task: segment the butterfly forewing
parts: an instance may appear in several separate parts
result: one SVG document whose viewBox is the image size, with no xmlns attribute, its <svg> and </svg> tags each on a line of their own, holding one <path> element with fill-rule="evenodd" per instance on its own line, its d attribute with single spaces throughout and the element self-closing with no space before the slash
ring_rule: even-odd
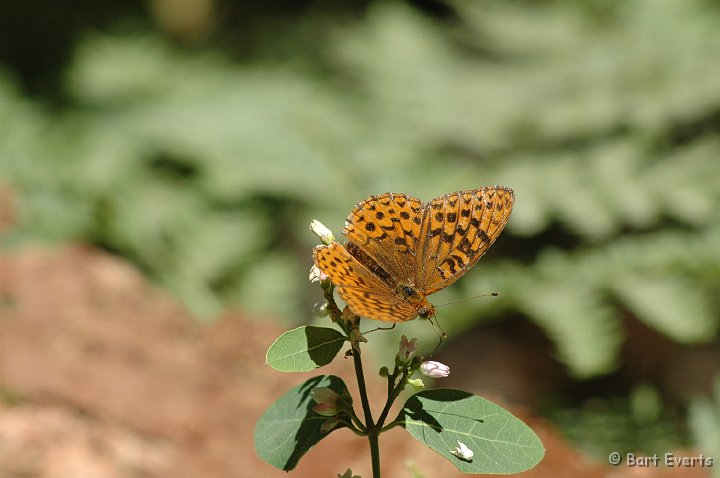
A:
<svg viewBox="0 0 720 478">
<path fill-rule="evenodd" d="M 355 244 L 381 268 L 392 279 L 391 288 L 398 283 L 411 285 L 416 279 L 416 261 L 419 237 L 423 211 L 423 204 L 419 199 L 401 194 L 386 193 L 378 196 L 372 196 L 358 204 L 347 219 L 344 233 L 350 242 Z M 351 254 L 355 255 L 351 249 Z"/>
<path fill-rule="evenodd" d="M 426 296 L 448 286 L 457 280 L 480 259 L 501 232 L 508 220 L 514 203 L 514 194 L 511 189 L 500 187 L 487 187 L 470 191 L 462 191 L 441 196 L 432 200 L 426 205 L 420 234 L 423 239 L 418 256 L 418 273 L 417 284 Z"/>
<path fill-rule="evenodd" d="M 319 246 L 314 249 L 314 259 L 317 266 L 330 278 L 332 283 L 336 286 L 341 297 L 350 307 L 355 314 L 377 320 L 394 322 L 414 319 L 417 313 L 415 308 L 409 303 L 400 297 L 384 282 L 353 257 L 349 253 L 345 247 L 337 243 L 326 246 Z"/>
</svg>

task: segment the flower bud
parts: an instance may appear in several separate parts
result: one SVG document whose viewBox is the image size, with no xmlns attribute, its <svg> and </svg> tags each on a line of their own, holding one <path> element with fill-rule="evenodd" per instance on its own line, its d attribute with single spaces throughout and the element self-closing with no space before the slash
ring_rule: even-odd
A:
<svg viewBox="0 0 720 478">
<path fill-rule="evenodd" d="M 416 351 L 416 343 L 417 339 L 415 338 L 408 340 L 406 336 L 402 334 L 401 338 L 399 350 L 397 354 L 397 360 L 401 363 L 406 363 L 410 362 L 415 355 Z"/>
<path fill-rule="evenodd" d="M 379 371 L 379 375 L 384 378 L 390 377 L 389 376 L 389 371 L 388 367 L 384 366 L 382 367 L 381 367 Z"/>
<path fill-rule="evenodd" d="M 407 383 L 414 387 L 416 389 L 421 389 L 425 388 L 425 386 L 422 380 L 423 379 L 418 378 L 416 379 L 409 379 L 408 378 Z"/>
<path fill-rule="evenodd" d="M 320 428 L 320 432 L 327 433 L 334 429 L 340 422 L 336 417 L 332 417 L 323 422 L 323 423 Z"/>
<path fill-rule="evenodd" d="M 424 361 L 420 366 L 420 372 L 424 375 L 433 378 L 443 378 L 449 376 L 450 372 L 450 368 L 446 365 L 439 362 L 433 361 Z"/>
<path fill-rule="evenodd" d="M 328 245 L 335 241 L 335 238 L 331 230 L 324 225 L 320 222 L 316 220 L 312 220 L 310 226 L 310 230 L 318 236 L 324 244 Z"/>
<path fill-rule="evenodd" d="M 317 404 L 311 409 L 322 416 L 332 417 L 338 414 L 338 407 L 340 400 L 340 395 L 328 387 L 316 387 L 311 392 L 311 397 Z"/>
</svg>

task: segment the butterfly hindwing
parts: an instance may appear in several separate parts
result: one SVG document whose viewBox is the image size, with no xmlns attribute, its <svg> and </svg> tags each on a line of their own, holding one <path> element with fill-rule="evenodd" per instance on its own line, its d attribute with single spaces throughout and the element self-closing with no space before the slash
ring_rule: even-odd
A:
<svg viewBox="0 0 720 478">
<path fill-rule="evenodd" d="M 317 267 L 326 274 L 337 288 L 340 296 L 350 307 L 355 314 L 377 320 L 395 322 L 413 319 L 417 314 L 416 309 L 406 301 L 350 254 L 345 247 L 336 242 L 326 246 L 319 246 L 314 249 L 314 257 Z"/>
</svg>

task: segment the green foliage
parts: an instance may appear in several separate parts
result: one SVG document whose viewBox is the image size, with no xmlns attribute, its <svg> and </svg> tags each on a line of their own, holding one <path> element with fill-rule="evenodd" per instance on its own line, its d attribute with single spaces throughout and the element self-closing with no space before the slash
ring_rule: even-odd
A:
<svg viewBox="0 0 720 478">
<path fill-rule="evenodd" d="M 711 457 L 715 460 L 713 472 L 713 477 L 720 477 L 720 471 L 718 471 L 717 457 L 720 456 L 720 377 L 715 379 L 714 393 L 712 397 L 700 397 L 696 398 L 691 402 L 689 410 L 689 424 L 695 445 L 707 456 Z"/>
<path fill-rule="evenodd" d="M 274 467 L 287 471 L 294 469 L 302 456 L 332 431 L 321 431 L 321 426 L 329 419 L 311 410 L 314 403 L 311 398 L 311 390 L 317 387 L 328 387 L 339 394 L 348 389 L 340 377 L 325 375 L 312 378 L 290 390 L 265 411 L 256 425 L 254 433 L 255 450 L 261 458 Z"/>
<path fill-rule="evenodd" d="M 266 355 L 266 363 L 276 370 L 288 372 L 299 372 L 310 371 L 330 363 L 340 350 L 346 340 L 343 334 L 334 329 L 324 327 L 302 326 L 286 332 L 273 342 Z"/>
<path fill-rule="evenodd" d="M 549 412 L 549 416 L 567 438 L 580 449 L 599 460 L 606 460 L 611 452 L 633 452 L 639 455 L 651 455 L 659 450 L 671 451 L 688 447 L 686 433 L 676 413 L 662 402 L 657 391 L 645 385 L 640 385 L 634 390 L 629 398 L 617 397 L 607 399 L 593 398 L 586 401 L 580 407 L 574 408 L 563 406 Z"/>
<path fill-rule="evenodd" d="M 307 321 L 311 291 L 302 285 L 313 244 L 306 227 L 312 217 L 320 219 L 337 233 L 352 205 L 372 193 L 400 191 L 427 199 L 446 192 L 500 183 L 516 189 L 517 203 L 507 230 L 479 266 L 443 296 L 447 301 L 498 289 L 500 300 L 474 301 L 442 310 L 455 334 L 473 325 L 479 317 L 518 311 L 541 326 L 556 343 L 558 355 L 577 376 L 599 375 L 614 368 L 623 338 L 620 317 L 629 313 L 678 342 L 693 343 L 715 337 L 720 318 L 720 214 L 719 203 L 720 151 L 720 12 L 703 1 L 641 0 L 606 2 L 487 2 L 451 2 L 456 21 L 444 22 L 396 2 L 377 2 L 363 15 L 336 28 L 312 15 L 298 19 L 294 61 L 234 62 L 217 52 L 180 50 L 152 33 L 88 36 L 80 42 L 64 81 L 68 103 L 57 111 L 23 98 L 8 79 L 0 79 L 0 177 L 20 193 L 20 225 L 3 243 L 19 245 L 29 240 L 86 240 L 128 257 L 181 297 L 200 316 L 211 316 L 229 305 L 282 316 L 295 323 Z M 324 33 L 305 37 L 301 33 L 322 26 Z M 267 47 L 287 51 L 277 40 Z"/>
<path fill-rule="evenodd" d="M 518 473 L 534 467 L 544 457 L 544 449 L 542 443 L 532 430 L 520 420 L 502 408 L 480 397 L 461 391 L 445 389 L 438 389 L 419 392 L 408 399 L 396 420 L 417 440 L 429 447 L 449 460 L 457 468 L 466 473 L 479 474 Z M 464 444 L 475 454 L 472 460 L 465 460 L 452 453 L 459 441 Z"/>
<path fill-rule="evenodd" d="M 387 381 L 387 398 L 380 415 L 375 419 L 370 407 L 361 357 L 361 344 L 368 341 L 358 332 L 361 317 L 340 311 L 332 295 L 332 285 L 327 281 L 320 284 L 328 298 L 328 311 L 332 321 L 339 326 L 343 333 L 328 328 L 310 327 L 294 329 L 281 335 L 271 346 L 267 354 L 269 364 L 280 371 L 305 371 L 329 363 L 338 354 L 337 338 L 351 342 L 347 357 L 352 356 L 364 417 L 362 421 L 355 412 L 352 397 L 340 378 L 333 376 L 317 376 L 292 389 L 270 406 L 257 423 L 254 432 L 256 453 L 266 462 L 278 468 L 288 471 L 294 468 L 301 457 L 330 431 L 339 427 L 345 427 L 369 440 L 373 477 L 380 477 L 380 453 L 379 438 L 382 433 L 396 426 L 402 426 L 416 439 L 446 458 L 461 471 L 474 474 L 484 473 L 505 474 L 527 470 L 538 464 L 544 455 L 543 445 L 533 430 L 507 411 L 480 397 L 462 391 L 446 389 L 421 391 L 409 398 L 395 420 L 386 425 L 386 420 L 394 402 L 411 382 L 410 377 L 417 372 L 432 376 L 423 365 L 422 357 L 416 355 L 416 339 L 402 338 L 392 370 L 384 366 L 379 375 Z"/>
</svg>

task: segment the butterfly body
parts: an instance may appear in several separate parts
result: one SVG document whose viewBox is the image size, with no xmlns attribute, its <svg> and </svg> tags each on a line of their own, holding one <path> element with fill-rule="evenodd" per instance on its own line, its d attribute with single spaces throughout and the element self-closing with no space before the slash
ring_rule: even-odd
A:
<svg viewBox="0 0 720 478">
<path fill-rule="evenodd" d="M 434 316 L 434 309 L 427 296 L 452 284 L 474 265 L 495 240 L 507 222 L 514 203 L 514 194 L 511 189 L 497 186 L 442 195 L 425 204 L 415 197 L 394 193 L 372 196 L 357 204 L 346 220 L 344 233 L 348 240 L 344 246 L 336 242 L 314 248 L 314 260 L 318 268 L 326 274 L 337 288 L 340 295 L 355 314 L 382 321 L 395 322 L 411 320 L 418 316 L 425 318 Z"/>
<path fill-rule="evenodd" d="M 398 287 L 396 292 L 400 294 L 404 300 L 411 304 L 415 309 L 419 317 L 424 318 L 429 318 L 435 316 L 434 306 L 430 303 L 422 292 L 409 285 L 404 285 L 400 284 Z"/>
</svg>

